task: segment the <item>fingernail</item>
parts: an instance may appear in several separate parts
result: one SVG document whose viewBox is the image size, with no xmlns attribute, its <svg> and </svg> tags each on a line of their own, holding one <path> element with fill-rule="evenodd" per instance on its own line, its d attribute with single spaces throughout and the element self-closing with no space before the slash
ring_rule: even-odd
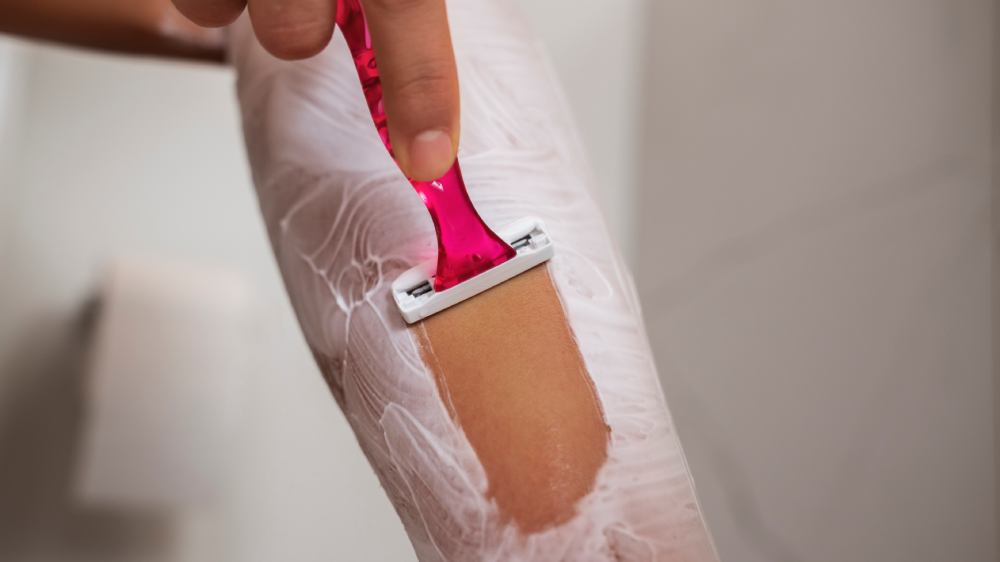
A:
<svg viewBox="0 0 1000 562">
<path fill-rule="evenodd" d="M 409 173 L 410 177 L 419 181 L 429 181 L 441 177 L 451 166 L 454 160 L 454 154 L 452 142 L 450 136 L 441 130 L 428 130 L 420 133 L 415 136 L 409 146 Z"/>
</svg>

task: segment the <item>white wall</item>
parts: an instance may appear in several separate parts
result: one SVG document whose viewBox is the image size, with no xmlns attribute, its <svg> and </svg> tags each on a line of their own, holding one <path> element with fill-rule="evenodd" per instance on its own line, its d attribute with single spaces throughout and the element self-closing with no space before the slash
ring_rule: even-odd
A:
<svg viewBox="0 0 1000 562">
<path fill-rule="evenodd" d="M 654 4 L 648 21 L 651 31 L 644 185 L 640 193 L 639 280 L 653 342 L 669 396 L 723 559 L 744 562 L 991 562 L 996 560 L 993 379 L 991 372 L 991 163 L 993 2 L 986 0 L 729 1 L 680 0 Z"/>
<path fill-rule="evenodd" d="M 13 236 L 8 225 L 11 223 L 10 217 L 14 211 L 10 200 L 13 196 L 12 168 L 11 164 L 15 159 L 18 145 L 17 141 L 21 130 L 20 108 L 23 90 L 23 50 L 13 42 L 0 40 L 0 261 L 5 257 L 5 242 Z M 4 292 L 4 280 L 0 276 L 0 292 Z M 3 325 L 0 322 L 0 338 L 4 332 Z"/>
</svg>

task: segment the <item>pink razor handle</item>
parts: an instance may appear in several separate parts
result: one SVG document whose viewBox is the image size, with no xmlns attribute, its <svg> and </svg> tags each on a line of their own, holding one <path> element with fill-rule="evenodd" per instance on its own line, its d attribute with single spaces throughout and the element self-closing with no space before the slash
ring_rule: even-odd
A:
<svg viewBox="0 0 1000 562">
<path fill-rule="evenodd" d="M 428 182 L 409 180 L 429 211 L 436 231 L 438 243 L 438 256 L 433 288 L 437 293 L 478 275 L 515 257 L 516 251 L 499 237 L 484 222 L 469 199 L 457 158 L 451 168 L 439 179 Z M 394 158 L 383 104 L 382 87 L 365 17 L 359 0 L 338 0 L 336 22 L 343 33 L 353 58 L 371 116 L 384 145 Z"/>
</svg>

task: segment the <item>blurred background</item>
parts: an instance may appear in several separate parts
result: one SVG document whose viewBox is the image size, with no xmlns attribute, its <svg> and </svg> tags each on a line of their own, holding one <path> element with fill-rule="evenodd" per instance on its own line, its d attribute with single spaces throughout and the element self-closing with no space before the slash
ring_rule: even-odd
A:
<svg viewBox="0 0 1000 562">
<path fill-rule="evenodd" d="M 993 214 L 995 168 L 995 5 L 989 0 L 752 0 L 739 3 L 698 0 L 591 2 L 524 0 L 528 18 L 547 45 L 584 139 L 611 231 L 635 272 L 663 382 L 723 560 L 742 562 L 986 562 L 997 560 L 997 370 L 994 357 L 996 221 Z M 309 357 L 284 295 L 252 194 L 229 70 L 99 55 L 3 40 L 0 51 L 0 561 L 412 561 L 405 534 Z"/>
</svg>

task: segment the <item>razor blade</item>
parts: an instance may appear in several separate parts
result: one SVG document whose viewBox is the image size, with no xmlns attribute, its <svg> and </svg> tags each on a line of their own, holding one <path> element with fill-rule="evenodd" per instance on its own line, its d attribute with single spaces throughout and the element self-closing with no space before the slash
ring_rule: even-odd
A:
<svg viewBox="0 0 1000 562">
<path fill-rule="evenodd" d="M 432 288 L 436 262 L 430 260 L 404 272 L 391 286 L 394 300 L 405 321 L 410 324 L 420 321 L 483 292 L 551 259 L 554 254 L 554 246 L 540 219 L 526 216 L 495 231 L 497 235 L 514 248 L 516 256 L 499 265 L 443 291 L 437 292 Z"/>
</svg>

